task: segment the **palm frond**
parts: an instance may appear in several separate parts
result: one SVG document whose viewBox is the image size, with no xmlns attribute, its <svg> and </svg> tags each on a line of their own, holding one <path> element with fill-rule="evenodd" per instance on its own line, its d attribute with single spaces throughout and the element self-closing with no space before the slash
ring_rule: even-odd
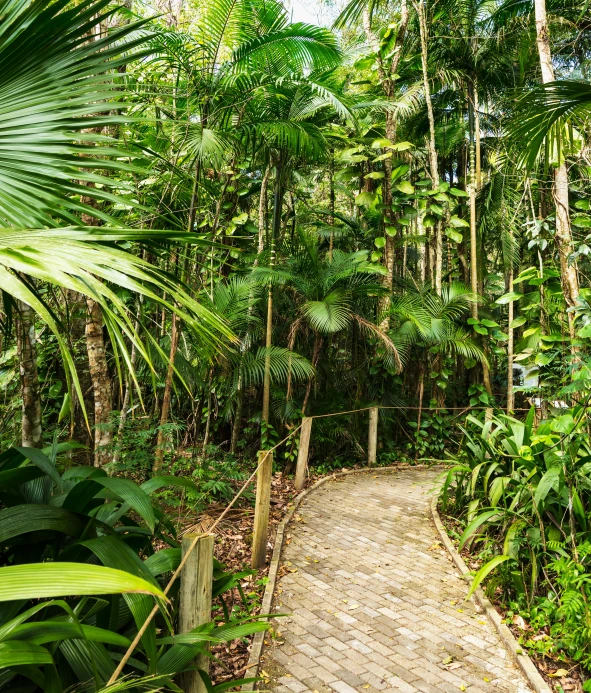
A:
<svg viewBox="0 0 591 693">
<path fill-rule="evenodd" d="M 573 81 L 558 81 L 541 85 L 523 95 L 517 104 L 509 130 L 510 140 L 515 144 L 519 163 L 528 169 L 532 169 L 543 145 L 553 158 L 558 160 L 566 144 L 572 143 L 574 137 L 573 126 L 579 122 L 585 121 L 591 114 L 591 85 L 585 82 Z"/>
</svg>

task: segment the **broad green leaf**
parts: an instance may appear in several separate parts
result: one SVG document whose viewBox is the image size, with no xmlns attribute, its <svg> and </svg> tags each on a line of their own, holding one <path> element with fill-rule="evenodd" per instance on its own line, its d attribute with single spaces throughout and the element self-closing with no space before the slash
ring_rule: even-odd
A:
<svg viewBox="0 0 591 693">
<path fill-rule="evenodd" d="M 29 643 L 16 641 L 18 642 L 4 642 L 0 643 L 0 669 L 31 665 L 36 666 L 40 666 L 53 663 L 53 658 L 49 651 L 43 647 Z"/>
<path fill-rule="evenodd" d="M 17 640 L 39 645 L 66 639 L 83 639 L 110 644 L 122 647 L 128 647 L 131 641 L 119 633 L 89 625 L 72 623 L 61 620 L 50 620 L 52 621 L 32 622 L 21 624 L 11 631 L 5 641 Z"/>
<path fill-rule="evenodd" d="M 377 198 L 376 194 L 368 192 L 363 192 L 356 196 L 355 201 L 356 206 L 370 206 L 374 204 Z"/>
<path fill-rule="evenodd" d="M 502 556 L 497 556 L 483 566 L 477 573 L 474 578 L 467 596 L 467 599 L 469 599 L 489 573 L 499 565 L 512 558 L 507 555 L 500 555 Z"/>
<path fill-rule="evenodd" d="M 449 193 L 457 197 L 468 197 L 468 193 L 464 190 L 453 187 L 450 187 L 448 190 Z"/>
<path fill-rule="evenodd" d="M 78 537 L 84 530 L 88 523 L 88 518 L 83 518 L 62 508 L 47 505 L 21 504 L 0 511 L 0 543 L 29 532 L 47 530 L 61 532 L 69 536 Z"/>
<path fill-rule="evenodd" d="M 457 228 L 463 228 L 468 227 L 469 229 L 469 223 L 463 219 L 455 215 L 450 217 L 449 221 L 451 225 Z"/>
<path fill-rule="evenodd" d="M 394 151 L 407 151 L 407 150 L 412 148 L 413 144 L 409 142 L 405 141 L 402 142 L 398 142 L 393 145 L 389 145 L 389 148 L 393 150 Z"/>
<path fill-rule="evenodd" d="M 527 319 L 525 316 L 519 316 L 512 321 L 510 325 L 511 328 L 514 329 L 519 327 L 526 323 Z"/>
<path fill-rule="evenodd" d="M 560 467 L 556 466 L 547 470 L 539 482 L 534 493 L 534 503 L 539 507 L 553 488 L 557 489 L 562 475 L 562 471 Z"/>
<path fill-rule="evenodd" d="M 167 599 L 160 588 L 132 574 L 102 566 L 77 563 L 55 562 L 57 563 L 38 563 L 17 565 L 0 568 L 0 601 L 22 600 L 79 595 L 93 595 L 123 593 L 139 593 Z"/>
<path fill-rule="evenodd" d="M 463 549 L 466 543 L 475 532 L 485 523 L 498 518 L 499 515 L 497 510 L 490 510 L 492 511 L 487 511 L 476 517 L 473 521 L 469 523 L 460 537 L 459 548 L 460 552 Z"/>
<path fill-rule="evenodd" d="M 521 299 L 524 295 L 513 291 L 505 294 L 496 300 L 495 303 L 499 305 L 503 305 L 513 301 Z"/>
<path fill-rule="evenodd" d="M 93 480 L 118 496 L 124 501 L 143 518 L 149 528 L 153 531 L 156 523 L 154 512 L 150 498 L 146 492 L 130 480 L 121 478 L 111 477 L 100 477 Z"/>
<path fill-rule="evenodd" d="M 374 239 L 374 245 L 378 248 L 382 249 L 381 248 L 385 247 L 386 243 L 386 238 L 384 237 L 378 237 Z"/>
<path fill-rule="evenodd" d="M 363 177 L 366 179 L 379 180 L 384 178 L 385 174 L 384 172 L 380 171 L 376 171 L 368 173 Z"/>
<path fill-rule="evenodd" d="M 524 520 L 516 520 L 511 525 L 505 536 L 504 543 L 503 554 L 507 555 L 516 560 L 518 560 L 518 550 L 519 546 L 517 539 L 518 534 L 521 529 L 527 526 L 527 522 Z"/>
<path fill-rule="evenodd" d="M 405 194 L 414 194 L 415 190 L 414 186 L 408 181 L 402 181 L 396 184 L 395 186 L 398 191 Z"/>
<path fill-rule="evenodd" d="M 387 138 L 378 138 L 372 142 L 371 147 L 375 149 L 381 148 L 390 147 L 392 144 L 391 140 Z"/>
<path fill-rule="evenodd" d="M 459 243 L 463 242 L 463 236 L 461 233 L 450 228 L 446 228 L 445 231 L 447 237 L 451 238 L 454 242 Z"/>
</svg>

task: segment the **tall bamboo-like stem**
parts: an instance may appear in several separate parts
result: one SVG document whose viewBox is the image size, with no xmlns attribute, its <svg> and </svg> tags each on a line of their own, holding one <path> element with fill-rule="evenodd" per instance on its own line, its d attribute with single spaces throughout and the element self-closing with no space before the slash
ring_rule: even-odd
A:
<svg viewBox="0 0 591 693">
<path fill-rule="evenodd" d="M 272 286 L 269 283 L 268 293 L 265 346 L 266 350 L 264 371 L 263 392 L 262 421 L 267 425 L 270 418 L 270 393 L 271 371 L 271 356 L 270 351 L 272 344 L 272 326 L 273 304 Z M 273 217 L 271 241 L 271 249 L 270 266 L 273 267 L 275 263 L 275 242 L 278 237 L 280 232 L 283 196 L 282 165 L 281 156 L 279 156 L 275 168 L 275 181 L 274 198 Z"/>
<path fill-rule="evenodd" d="M 123 443 L 123 438 L 127 417 L 128 410 L 131 397 L 132 379 L 131 374 L 127 373 L 125 391 L 120 413 L 115 450 L 113 456 L 113 464 L 117 464 L 121 458 Z M 134 369 L 137 359 L 137 350 L 135 341 L 133 342 L 130 357 L 130 368 Z M 139 328 L 139 321 L 136 320 L 134 328 L 136 334 Z"/>
<path fill-rule="evenodd" d="M 255 260 L 255 267 L 258 263 L 260 254 L 264 251 L 264 247 L 266 224 L 266 205 L 268 185 L 272 171 L 272 167 L 269 163 L 266 168 L 261 183 L 261 188 L 259 198 L 258 220 L 259 220 L 257 253 L 257 257 Z"/>
<path fill-rule="evenodd" d="M 474 109 L 472 94 L 470 94 L 468 99 L 469 119 L 469 182 L 468 186 L 469 202 L 470 224 L 470 272 L 471 288 L 475 297 L 478 293 L 478 265 L 477 242 L 476 201 L 476 156 L 474 130 L 475 130 Z M 478 320 L 478 304 L 474 300 L 471 306 L 472 317 Z"/>
<path fill-rule="evenodd" d="M 476 77 L 474 81 L 473 93 L 474 111 L 475 141 L 475 183 L 477 191 L 479 191 L 482 185 L 481 158 L 481 139 L 480 118 L 479 107 L 478 84 Z"/>
<path fill-rule="evenodd" d="M 514 410 L 514 393 L 513 389 L 514 385 L 513 378 L 514 346 L 514 329 L 511 325 L 514 318 L 514 302 L 510 301 L 508 305 L 508 332 L 507 355 L 507 414 L 511 414 Z M 514 272 L 512 261 L 508 278 L 508 291 L 512 293 L 513 289 Z"/>
<path fill-rule="evenodd" d="M 579 293 L 579 285 L 575 264 L 568 262 L 573 249 L 571 226 L 569 214 L 569 182 L 566 164 L 563 160 L 554 170 L 553 194 L 556 211 L 556 238 L 560 259 L 562 289 L 568 307 L 575 306 Z M 534 0 L 535 11 L 536 37 L 543 84 L 555 81 L 555 76 L 552 58 L 545 0 Z M 568 315 L 570 338 L 575 339 L 575 315 L 571 311 Z"/>
<path fill-rule="evenodd" d="M 397 31 L 394 49 L 389 64 L 385 62 L 380 49 L 380 42 L 378 37 L 372 29 L 370 8 L 367 4 L 363 13 L 363 22 L 364 30 L 375 54 L 378 68 L 378 73 L 384 94 L 387 100 L 393 100 L 395 93 L 396 75 L 402 54 L 402 46 L 406 33 L 409 17 L 407 0 L 402 0 L 400 6 L 400 20 Z M 387 315 L 390 304 L 394 272 L 395 255 L 394 238 L 385 233 L 386 242 L 384 250 L 384 263 L 387 271 L 382 280 L 384 287 L 389 291 L 379 298 L 378 307 L 378 314 L 385 316 L 380 325 L 381 329 L 387 330 L 389 326 L 389 320 Z M 382 199 L 385 209 L 385 221 L 390 225 L 394 224 L 394 216 L 392 210 L 392 159 L 386 158 L 383 163 L 384 175 L 382 182 Z M 385 130 L 386 138 L 393 142 L 396 138 L 396 117 L 393 110 L 387 108 L 385 116 Z"/>
<path fill-rule="evenodd" d="M 429 125 L 429 136 L 427 140 L 427 145 L 429 156 L 430 172 L 434 189 L 439 186 L 439 179 L 438 158 L 435 140 L 435 122 L 428 73 L 428 30 L 424 0 L 413 2 L 419 21 L 421 49 L 421 59 L 424 91 Z M 441 296 L 442 288 L 442 276 L 443 248 L 441 224 L 437 223 L 435 227 L 435 252 L 433 273 L 434 279 L 434 287 L 437 294 Z"/>
<path fill-rule="evenodd" d="M 172 390 L 174 371 L 174 360 L 178 346 L 179 336 L 179 331 L 176 313 L 172 313 L 171 338 L 169 356 L 169 360 L 167 368 L 160 420 L 154 459 L 153 471 L 156 475 L 160 470 L 162 465 L 166 440 L 166 436 L 164 428 L 168 422 L 172 397 Z"/>
<path fill-rule="evenodd" d="M 180 333 L 177 315 L 173 312 L 171 328 L 171 338 L 168 362 L 159 425 L 153 468 L 154 473 L 158 472 L 162 465 L 166 441 L 165 427 L 168 422 L 172 400 L 172 392 L 174 377 L 174 363 L 178 346 Z M 195 178 L 189 211 L 187 231 L 191 232 L 194 228 L 196 213 L 199 203 L 199 179 L 201 167 L 198 162 L 195 171 Z M 180 281 L 185 282 L 188 272 L 189 266 L 189 252 L 187 248 Z M 174 254 L 171 263 L 173 267 L 178 261 L 178 255 Z"/>
<path fill-rule="evenodd" d="M 335 197 L 334 174 L 335 170 L 334 161 L 334 149 L 331 149 L 329 173 L 329 194 L 330 212 L 329 223 L 331 227 L 329 243 L 329 257 L 332 261 L 334 240 L 334 229 L 335 219 L 334 215 L 335 211 Z"/>
<path fill-rule="evenodd" d="M 476 204 L 476 195 L 480 173 L 477 167 L 476 125 L 475 108 L 476 97 L 473 83 L 468 85 L 469 131 L 469 166 L 470 182 L 468 187 L 470 212 L 470 271 L 471 289 L 475 298 L 478 294 L 478 250 Z M 483 374 L 483 384 L 488 394 L 492 396 L 492 389 L 489 366 L 485 360 L 482 364 Z M 475 299 L 471 305 L 471 313 L 473 318 L 478 319 L 478 305 Z M 492 415 L 492 410 L 487 410 L 487 418 Z"/>
</svg>

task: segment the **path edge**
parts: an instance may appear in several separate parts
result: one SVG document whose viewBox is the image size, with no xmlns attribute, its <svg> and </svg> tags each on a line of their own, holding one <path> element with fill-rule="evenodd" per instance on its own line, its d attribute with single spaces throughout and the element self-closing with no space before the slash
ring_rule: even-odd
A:
<svg viewBox="0 0 591 693">
<path fill-rule="evenodd" d="M 526 679 L 536 693 L 553 693 L 541 675 L 530 657 L 519 644 L 510 629 L 503 622 L 499 613 L 479 587 L 474 593 L 475 600 L 495 627 L 504 645 L 520 668 Z M 430 505 L 432 519 L 443 543 L 451 557 L 453 562 L 459 570 L 464 579 L 469 579 L 467 574 L 470 572 L 463 559 L 454 546 L 442 522 L 437 508 L 439 497 L 433 496 Z"/>
<path fill-rule="evenodd" d="M 322 478 L 309 487 L 305 489 L 294 499 L 293 504 L 288 510 L 278 526 L 268 573 L 268 581 L 266 585 L 261 606 L 261 613 L 270 616 L 284 540 L 285 531 L 294 514 L 302 502 L 315 491 L 326 483 L 351 474 L 370 473 L 377 474 L 381 472 L 402 470 L 400 466 L 392 465 L 384 467 L 370 467 L 341 471 Z M 254 634 L 250 655 L 245 671 L 245 678 L 257 677 L 264 644 L 265 631 Z M 241 691 L 254 691 L 255 681 L 242 685 Z M 412 465 L 411 469 L 423 468 L 428 465 Z M 548 689 L 539 693 L 551 693 Z M 269 620 L 269 616 L 264 620 Z"/>
</svg>

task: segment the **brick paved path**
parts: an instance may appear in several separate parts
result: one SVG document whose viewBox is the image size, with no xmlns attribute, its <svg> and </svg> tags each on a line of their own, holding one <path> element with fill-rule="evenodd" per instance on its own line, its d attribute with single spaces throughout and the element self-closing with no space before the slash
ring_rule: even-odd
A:
<svg viewBox="0 0 591 693">
<path fill-rule="evenodd" d="M 273 621 L 280 635 L 266 646 L 261 669 L 270 682 L 260 688 L 285 693 L 373 693 L 377 691 L 440 693 L 530 692 L 520 671 L 503 648 L 492 624 L 464 599 L 468 588 L 438 542 L 438 534 L 429 519 L 428 503 L 436 474 L 429 470 L 408 469 L 386 475 L 353 475 L 328 483 L 305 500 L 286 533 L 289 542 L 281 559 L 288 572 L 277 583 L 274 609 L 291 616 Z"/>
</svg>

